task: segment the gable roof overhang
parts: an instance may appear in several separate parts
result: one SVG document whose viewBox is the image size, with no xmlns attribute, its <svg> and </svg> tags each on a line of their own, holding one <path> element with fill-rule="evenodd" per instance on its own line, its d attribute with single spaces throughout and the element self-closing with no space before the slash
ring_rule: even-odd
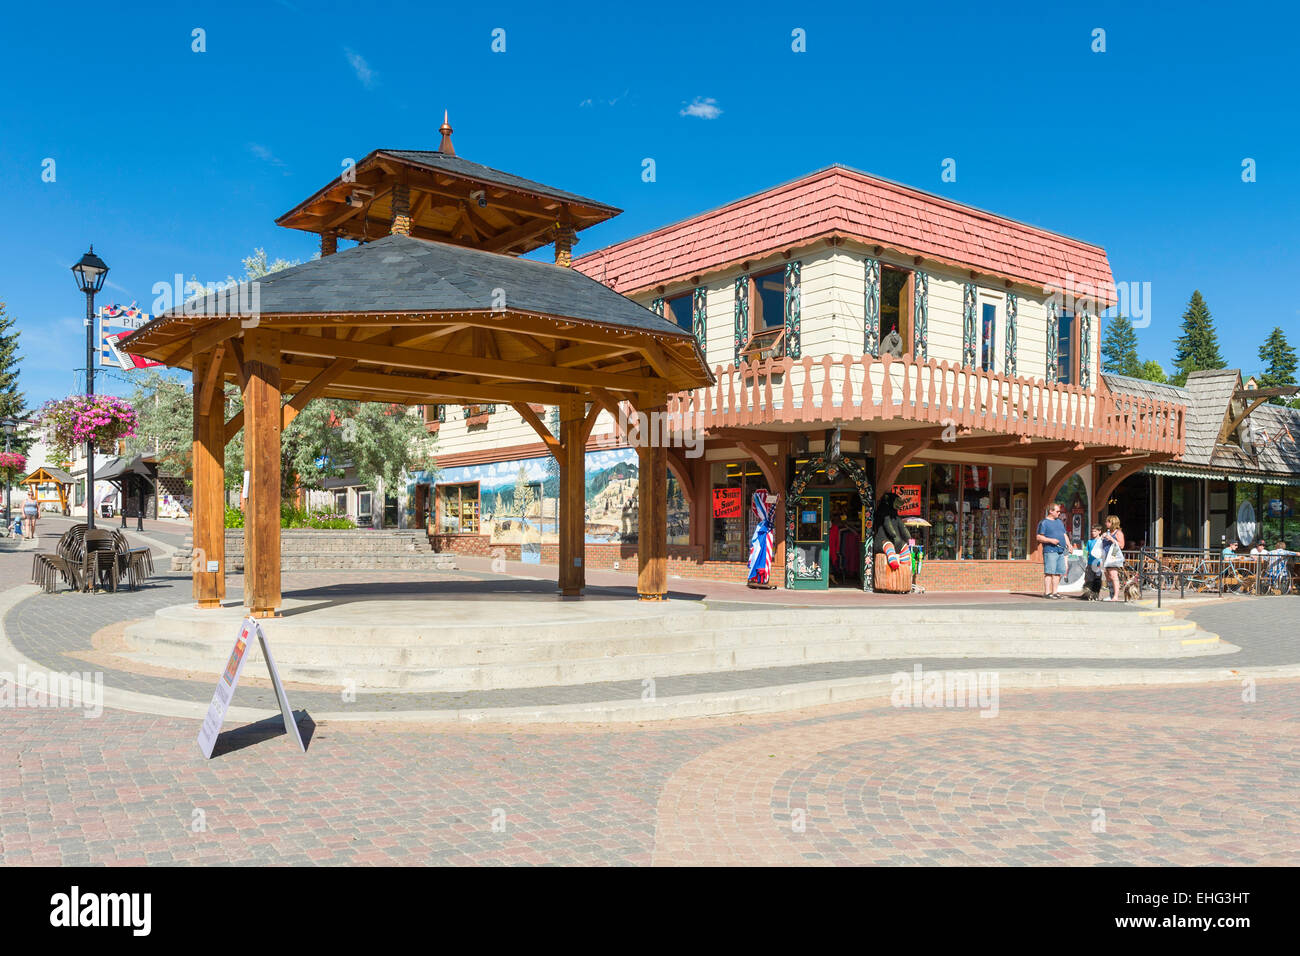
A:
<svg viewBox="0 0 1300 956">
<path fill-rule="evenodd" d="M 313 385 L 314 396 L 407 404 L 528 401 L 549 404 L 579 394 L 631 399 L 639 406 L 650 398 L 711 383 L 712 379 L 694 335 L 581 274 L 555 265 L 396 235 L 284 270 L 225 292 L 208 294 L 158 316 L 122 342 L 124 350 L 171 366 L 193 369 L 196 356 L 223 349 L 221 377 L 239 381 L 238 343 L 248 329 L 277 331 L 283 391 Z"/>
</svg>

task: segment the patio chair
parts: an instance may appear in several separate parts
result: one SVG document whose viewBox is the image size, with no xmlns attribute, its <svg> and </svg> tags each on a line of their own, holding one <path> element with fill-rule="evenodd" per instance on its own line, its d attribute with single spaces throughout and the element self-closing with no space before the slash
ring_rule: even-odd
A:
<svg viewBox="0 0 1300 956">
<path fill-rule="evenodd" d="M 121 561 L 111 532 L 100 529 L 86 530 L 84 541 L 85 546 L 82 561 L 82 583 L 92 588 L 99 586 L 115 592 L 122 573 Z"/>
<path fill-rule="evenodd" d="M 38 552 L 33 555 L 32 582 L 39 585 L 46 593 L 56 593 L 61 578 L 71 590 L 81 590 L 80 566 L 58 554 L 45 552 Z"/>
</svg>

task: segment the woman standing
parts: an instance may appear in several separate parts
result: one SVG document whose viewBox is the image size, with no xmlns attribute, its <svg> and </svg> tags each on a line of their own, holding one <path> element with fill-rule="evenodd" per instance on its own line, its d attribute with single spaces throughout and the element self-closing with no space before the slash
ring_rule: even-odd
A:
<svg viewBox="0 0 1300 956">
<path fill-rule="evenodd" d="M 30 485 L 27 496 L 23 504 L 23 517 L 24 537 L 28 539 L 36 539 L 36 524 L 39 513 L 39 503 Z"/>
<path fill-rule="evenodd" d="M 1102 540 L 1107 544 L 1106 556 L 1103 562 L 1104 575 L 1111 587 L 1111 595 L 1103 600 L 1108 601 L 1121 601 L 1120 571 L 1123 566 L 1123 550 L 1125 546 L 1125 539 L 1118 516 L 1110 515 L 1105 520 L 1106 531 L 1102 536 Z"/>
</svg>

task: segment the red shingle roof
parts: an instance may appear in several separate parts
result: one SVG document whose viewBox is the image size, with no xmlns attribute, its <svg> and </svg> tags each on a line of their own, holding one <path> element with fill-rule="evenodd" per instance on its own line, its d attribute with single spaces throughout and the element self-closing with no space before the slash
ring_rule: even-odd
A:
<svg viewBox="0 0 1300 956">
<path fill-rule="evenodd" d="M 840 166 L 832 166 L 792 182 L 575 259 L 574 267 L 625 295 L 667 284 L 832 235 L 878 245 L 906 254 L 1037 286 L 1091 283 L 1100 301 L 1114 303 L 1113 279 L 1105 251 L 1099 247 Z"/>
</svg>

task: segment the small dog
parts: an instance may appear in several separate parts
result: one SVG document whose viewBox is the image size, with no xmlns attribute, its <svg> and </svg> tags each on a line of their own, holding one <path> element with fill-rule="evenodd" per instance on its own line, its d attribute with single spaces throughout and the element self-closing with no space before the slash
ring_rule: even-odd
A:
<svg viewBox="0 0 1300 956">
<path fill-rule="evenodd" d="M 1124 584 L 1122 590 L 1123 597 L 1126 602 L 1134 602 L 1139 600 L 1141 596 L 1141 590 L 1136 575 L 1132 575 Z"/>
</svg>

